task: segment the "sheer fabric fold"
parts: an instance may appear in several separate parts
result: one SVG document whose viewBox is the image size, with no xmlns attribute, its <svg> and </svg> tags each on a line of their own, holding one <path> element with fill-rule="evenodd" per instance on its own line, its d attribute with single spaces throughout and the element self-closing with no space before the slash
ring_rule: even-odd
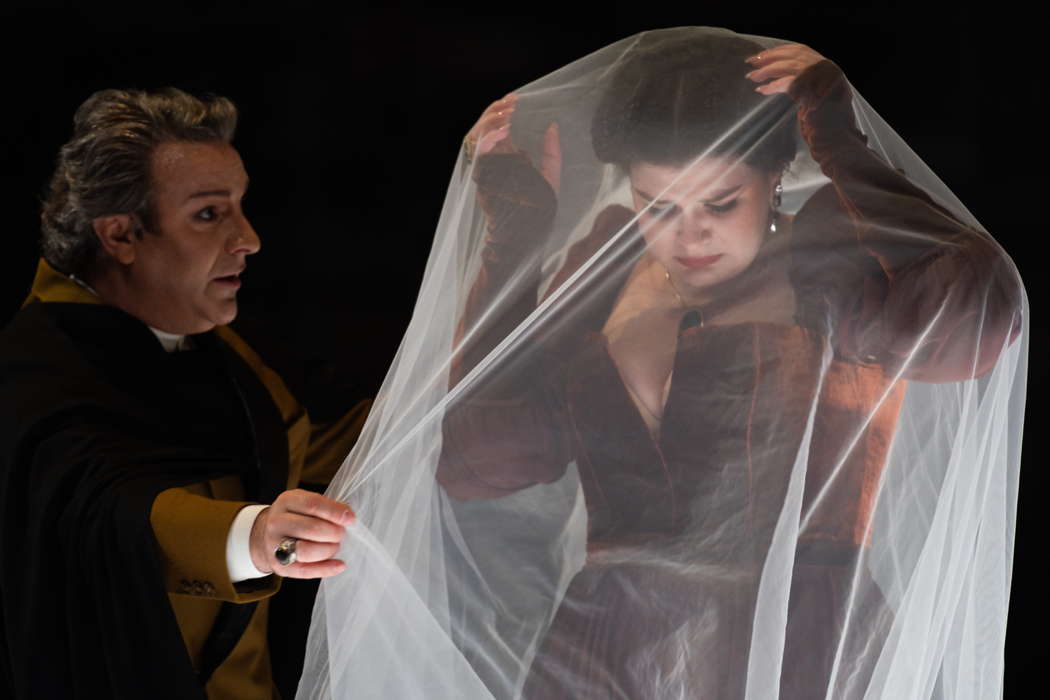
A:
<svg viewBox="0 0 1050 700">
<path fill-rule="evenodd" d="M 946 187 L 855 92 L 834 62 L 819 60 L 796 77 L 787 94 L 758 94 L 745 58 L 785 43 L 706 27 L 652 31 L 622 40 L 515 91 L 508 130 L 490 149 L 465 149 L 453 171 L 416 309 L 359 442 L 328 491 L 359 513 L 341 553 L 349 570 L 320 585 L 299 698 L 835 698 L 1000 698 L 1026 373 L 1027 302 L 1013 263 Z"/>
</svg>

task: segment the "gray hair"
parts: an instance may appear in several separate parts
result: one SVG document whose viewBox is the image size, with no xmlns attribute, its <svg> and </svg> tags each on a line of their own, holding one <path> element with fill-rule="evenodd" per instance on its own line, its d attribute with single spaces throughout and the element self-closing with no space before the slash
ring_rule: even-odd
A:
<svg viewBox="0 0 1050 700">
<path fill-rule="evenodd" d="M 171 87 L 152 92 L 108 89 L 94 93 L 75 111 L 73 136 L 60 150 L 56 167 L 41 211 L 41 249 L 43 257 L 59 271 L 84 277 L 92 270 L 102 250 L 93 228 L 94 218 L 116 214 L 133 214 L 148 230 L 152 223 L 151 190 L 151 158 L 156 146 L 168 142 L 231 142 L 237 124 L 237 109 L 228 98 L 216 96 L 199 98 Z"/>
</svg>

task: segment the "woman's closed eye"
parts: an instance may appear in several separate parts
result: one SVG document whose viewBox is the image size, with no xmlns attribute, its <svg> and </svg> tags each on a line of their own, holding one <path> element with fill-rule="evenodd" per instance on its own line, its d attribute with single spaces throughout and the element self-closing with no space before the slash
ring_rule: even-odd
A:
<svg viewBox="0 0 1050 700">
<path fill-rule="evenodd" d="M 737 205 L 739 199 L 733 199 L 725 202 L 715 203 L 706 203 L 705 206 L 710 212 L 717 214 L 722 214 L 727 213 L 734 209 Z"/>
<path fill-rule="evenodd" d="M 664 204 L 659 204 L 654 202 L 649 204 L 645 211 L 651 216 L 659 218 L 667 218 L 679 214 L 679 209 L 677 205 L 668 203 Z"/>
<path fill-rule="evenodd" d="M 678 215 L 680 211 L 678 206 L 673 204 L 662 204 L 652 203 L 644 210 L 651 216 L 657 218 L 667 218 Z M 728 213 L 737 207 L 739 199 L 733 199 L 725 202 L 711 203 L 705 203 L 704 206 L 708 211 L 714 214 L 724 214 Z"/>
</svg>

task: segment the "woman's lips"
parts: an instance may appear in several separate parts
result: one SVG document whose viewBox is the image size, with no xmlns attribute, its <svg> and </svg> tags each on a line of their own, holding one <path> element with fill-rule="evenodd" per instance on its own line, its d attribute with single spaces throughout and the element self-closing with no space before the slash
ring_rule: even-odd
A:
<svg viewBox="0 0 1050 700">
<path fill-rule="evenodd" d="M 239 287 L 241 283 L 238 274 L 231 275 L 217 278 L 214 281 L 223 285 L 235 287 Z"/>
<path fill-rule="evenodd" d="M 707 267 L 718 261 L 722 256 L 722 254 L 699 257 L 676 257 L 675 260 L 685 267 L 691 269 L 699 269 Z"/>
</svg>

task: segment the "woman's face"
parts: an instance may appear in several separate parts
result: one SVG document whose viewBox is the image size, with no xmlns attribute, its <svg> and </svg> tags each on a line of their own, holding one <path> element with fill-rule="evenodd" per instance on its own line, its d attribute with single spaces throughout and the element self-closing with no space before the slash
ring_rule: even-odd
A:
<svg viewBox="0 0 1050 700">
<path fill-rule="evenodd" d="M 669 272 L 678 292 L 694 303 L 706 301 L 708 288 L 736 277 L 754 261 L 769 228 L 773 190 L 780 173 L 766 174 L 747 165 L 724 157 L 710 156 L 684 167 L 668 166 L 637 162 L 630 166 L 629 174 L 635 210 L 641 213 L 639 222 L 650 253 Z"/>
</svg>

